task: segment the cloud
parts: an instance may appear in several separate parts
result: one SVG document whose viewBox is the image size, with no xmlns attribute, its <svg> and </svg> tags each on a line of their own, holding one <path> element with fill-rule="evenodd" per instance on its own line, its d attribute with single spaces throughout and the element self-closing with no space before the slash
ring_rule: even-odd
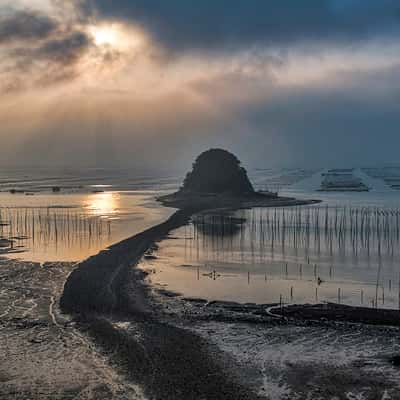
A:
<svg viewBox="0 0 400 400">
<path fill-rule="evenodd" d="M 48 61 L 64 65 L 65 66 L 75 63 L 78 58 L 91 46 L 91 40 L 87 34 L 78 31 L 76 32 L 68 33 L 65 37 L 59 38 L 55 38 L 45 42 L 43 45 L 28 51 L 22 51 L 22 55 L 31 58 Z"/>
<path fill-rule="evenodd" d="M 77 66 L 80 60 L 89 50 L 92 44 L 91 40 L 85 33 L 78 31 L 66 32 L 56 37 L 49 38 L 36 45 L 32 44 L 28 46 L 13 48 L 7 52 L 6 58 L 7 64 L 3 58 L 3 69 L 0 68 L 0 77 L 3 76 L 3 91 L 13 92 L 37 86 L 46 86 L 62 82 L 70 81 L 78 75 Z"/>
<path fill-rule="evenodd" d="M 18 137 L 20 141 L 19 148 L 20 160 L 29 164 L 62 163 L 68 165 L 72 158 L 75 165 L 106 165 L 111 162 L 134 166 L 187 169 L 195 156 L 204 149 L 217 146 L 231 149 L 250 167 L 295 166 L 359 166 L 398 161 L 400 110 L 399 85 L 393 83 L 400 70 L 400 64 L 386 70 L 343 72 L 334 87 L 318 86 L 283 87 L 272 79 L 266 81 L 248 80 L 240 69 L 236 72 L 216 74 L 177 88 L 177 92 L 146 100 L 141 96 L 132 97 L 129 93 L 86 94 L 83 99 L 76 95 L 47 100 L 47 104 L 27 114 L 32 102 L 39 103 L 46 98 L 27 97 L 26 103 L 19 102 L 11 113 L 10 106 L 0 111 L 0 120 L 8 120 L 8 137 L 3 137 L 2 146 Z M 21 133 L 21 121 L 37 121 L 37 125 L 26 122 L 25 142 Z M 18 146 L 14 146 L 7 154 L 13 157 Z"/>
<path fill-rule="evenodd" d="M 85 5 L 86 12 L 105 18 L 124 20 L 140 26 L 151 34 L 160 45 L 174 51 L 203 50 L 243 47 L 252 44 L 260 44 L 266 46 L 284 46 L 303 41 L 323 41 L 328 40 L 343 41 L 364 39 L 382 33 L 389 34 L 399 28 L 400 4 L 395 0 L 308 0 L 304 1 L 282 0 L 204 0 L 195 2 L 184 0 L 88 0 Z"/>
<path fill-rule="evenodd" d="M 78 63 L 92 47 L 92 41 L 82 26 L 74 21 L 73 13 L 62 14 L 61 11 L 67 11 L 63 5 L 57 6 L 57 1 L 53 0 L 53 9 L 47 9 L 45 13 L 36 9 L 9 7 L 0 11 L 0 90 L 7 93 L 11 93 L 39 86 L 46 86 L 57 83 L 69 81 L 78 76 Z"/>
<path fill-rule="evenodd" d="M 277 164 L 313 166 L 369 163 L 388 160 L 397 160 L 400 88 L 396 79 L 400 71 L 398 36 L 398 0 L 198 0 L 79 0 L 75 1 L 51 0 L 58 10 L 45 15 L 35 12 L 32 18 L 48 20 L 51 24 L 28 23 L 21 29 L 1 28 L 0 69 L 0 91 L 19 92 L 17 96 L 4 96 L 0 102 L 0 118 L 3 124 L 2 147 L 0 154 L 32 163 L 105 163 L 108 157 L 125 165 L 131 164 L 167 167 L 178 164 L 186 169 L 198 152 L 208 147 L 226 147 L 236 152 L 249 166 L 265 166 Z M 116 44 L 126 41 L 126 46 L 96 46 L 90 36 L 91 28 L 118 26 L 121 32 Z M 19 11 L 9 12 L 2 20 L 18 20 Z M 85 5 L 77 10 L 73 5 L 78 3 Z"/>
<path fill-rule="evenodd" d="M 20 10 L 10 14 L 2 16 L 0 14 L 0 44 L 6 44 L 10 42 L 21 41 L 21 40 L 30 41 L 44 39 L 50 36 L 58 27 L 58 22 L 48 16 L 35 11 Z"/>
</svg>

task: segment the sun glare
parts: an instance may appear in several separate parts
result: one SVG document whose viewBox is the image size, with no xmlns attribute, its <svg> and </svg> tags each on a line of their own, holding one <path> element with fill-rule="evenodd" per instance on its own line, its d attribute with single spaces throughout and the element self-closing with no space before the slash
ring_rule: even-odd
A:
<svg viewBox="0 0 400 400">
<path fill-rule="evenodd" d="M 91 213 L 96 216 L 107 217 L 116 213 L 116 210 L 118 206 L 119 196 L 115 193 L 105 192 L 103 193 L 98 193 L 90 195 L 87 200 L 87 206 Z"/>
<path fill-rule="evenodd" d="M 130 28 L 127 28 L 120 24 L 109 24 L 105 25 L 94 25 L 88 29 L 91 35 L 96 46 L 108 46 L 120 50 L 122 50 L 134 47 L 138 47 L 143 41 L 142 36 L 139 32 Z"/>
<path fill-rule="evenodd" d="M 93 34 L 95 44 L 99 46 L 106 45 L 114 46 L 118 44 L 118 41 L 117 34 L 116 30 L 111 27 L 113 26 L 108 26 L 110 27 L 105 27 L 93 28 L 92 34 Z"/>
</svg>

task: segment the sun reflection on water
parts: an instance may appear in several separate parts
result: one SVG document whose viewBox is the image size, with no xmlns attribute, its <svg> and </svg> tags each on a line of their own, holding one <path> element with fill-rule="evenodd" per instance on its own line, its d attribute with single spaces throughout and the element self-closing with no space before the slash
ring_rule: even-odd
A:
<svg viewBox="0 0 400 400">
<path fill-rule="evenodd" d="M 87 207 L 91 215 L 99 216 L 105 218 L 110 217 L 114 217 L 118 212 L 120 200 L 120 196 L 118 193 L 108 192 L 104 192 L 102 193 L 97 193 L 89 195 L 87 202 Z"/>
</svg>

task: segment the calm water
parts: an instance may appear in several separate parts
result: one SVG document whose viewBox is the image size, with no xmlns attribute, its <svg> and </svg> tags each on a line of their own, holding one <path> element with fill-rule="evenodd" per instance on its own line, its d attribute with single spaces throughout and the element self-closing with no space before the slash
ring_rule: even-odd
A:
<svg viewBox="0 0 400 400">
<path fill-rule="evenodd" d="M 0 226 L 0 236 L 12 241 L 12 249 L 7 250 L 8 255 L 14 258 L 40 262 L 49 261 L 78 261 L 96 253 L 112 244 L 142 231 L 165 220 L 174 210 L 162 207 L 153 199 L 160 193 L 153 191 L 124 191 L 118 192 L 108 191 L 101 193 L 87 193 L 53 194 L 39 193 L 34 196 L 26 196 L 22 194 L 0 194 L 0 220 L 4 226 Z"/>
<path fill-rule="evenodd" d="M 242 210 L 229 214 L 214 213 L 196 218 L 187 226 L 174 231 L 169 238 L 160 243 L 156 260 L 143 261 L 142 266 L 151 272 L 150 279 L 153 283 L 190 297 L 246 302 L 267 303 L 283 301 L 287 303 L 313 303 L 323 301 L 338 301 L 348 304 L 394 308 L 399 307 L 400 267 L 399 225 L 400 211 L 400 193 L 386 184 L 385 180 L 371 176 L 360 170 L 354 171 L 371 190 L 365 193 L 329 193 L 319 192 L 322 171 L 311 173 L 300 171 L 273 176 L 257 171 L 254 178 L 260 187 L 282 180 L 280 193 L 301 198 L 319 198 L 325 200 L 322 205 L 310 207 Z"/>
<path fill-rule="evenodd" d="M 96 253 L 113 243 L 117 242 L 165 220 L 174 211 L 160 206 L 154 198 L 177 187 L 177 177 L 153 176 L 148 173 L 129 170 L 109 170 L 99 169 L 79 170 L 17 169 L 0 171 L 0 239 L 3 238 L 3 244 L 0 243 L 0 256 L 6 252 L 9 257 L 41 262 L 48 261 L 78 261 Z M 60 188 L 60 192 L 52 192 L 55 186 Z M 17 193 L 11 194 L 12 189 Z M 9 240 L 10 245 L 4 240 Z"/>
</svg>

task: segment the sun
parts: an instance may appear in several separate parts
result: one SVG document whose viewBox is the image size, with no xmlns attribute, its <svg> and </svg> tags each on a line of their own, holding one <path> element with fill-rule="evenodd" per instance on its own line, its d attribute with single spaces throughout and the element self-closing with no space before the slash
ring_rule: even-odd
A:
<svg viewBox="0 0 400 400">
<path fill-rule="evenodd" d="M 114 47 L 118 47 L 119 43 L 119 33 L 117 29 L 111 25 L 106 26 L 95 26 L 90 29 L 90 31 L 93 37 L 94 43 L 98 46 L 104 46 L 106 45 Z"/>
<path fill-rule="evenodd" d="M 127 27 L 122 24 L 116 23 L 106 23 L 89 26 L 88 30 L 93 40 L 94 44 L 98 47 L 109 47 L 120 51 L 129 50 L 142 47 L 145 42 L 144 35 L 139 30 L 132 27 Z"/>
</svg>

